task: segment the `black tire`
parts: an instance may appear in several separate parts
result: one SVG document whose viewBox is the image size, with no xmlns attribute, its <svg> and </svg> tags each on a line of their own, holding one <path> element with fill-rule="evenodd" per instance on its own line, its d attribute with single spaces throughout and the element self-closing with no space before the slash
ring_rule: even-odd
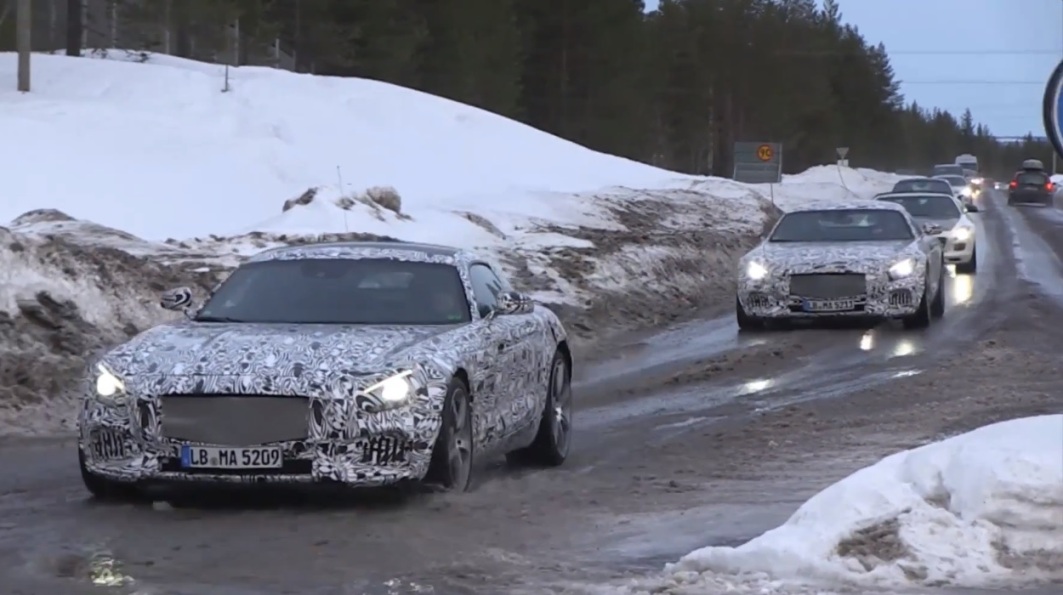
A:
<svg viewBox="0 0 1063 595">
<path fill-rule="evenodd" d="M 566 356 L 559 349 L 553 356 L 546 400 L 535 439 L 528 447 L 506 453 L 507 463 L 513 465 L 547 467 L 556 467 L 562 465 L 568 457 L 571 441 L 572 403 L 572 394 L 571 383 L 572 371 Z"/>
<path fill-rule="evenodd" d="M 462 492 L 468 490 L 472 482 L 475 453 L 471 401 L 467 384 L 459 378 L 454 377 L 449 383 L 441 414 L 442 422 L 433 450 L 429 469 L 425 477 L 425 482 L 449 491 Z"/>
<path fill-rule="evenodd" d="M 740 301 L 736 296 L 735 306 L 736 310 L 736 322 L 740 331 L 754 331 L 763 330 L 766 326 L 766 321 L 761 318 L 748 315 L 744 309 Z"/>
<path fill-rule="evenodd" d="M 972 250 L 972 255 L 971 260 L 966 263 L 960 263 L 956 265 L 956 272 L 963 274 L 972 274 L 977 272 L 977 246 L 974 246 Z"/>
<path fill-rule="evenodd" d="M 917 310 L 914 314 L 905 317 L 901 320 L 905 329 L 921 329 L 929 327 L 932 321 L 929 299 L 927 293 L 929 286 L 927 282 L 924 286 L 924 291 Z"/>
<path fill-rule="evenodd" d="M 144 500 L 144 497 L 135 485 L 109 480 L 89 471 L 86 465 L 84 452 L 78 448 L 78 459 L 81 478 L 86 489 L 94 499 L 109 502 L 135 502 Z"/>
<path fill-rule="evenodd" d="M 938 289 L 930 305 L 930 315 L 935 318 L 940 318 L 944 316 L 946 308 L 945 297 L 945 266 L 943 261 L 940 265 L 940 269 L 938 283 Z"/>
</svg>

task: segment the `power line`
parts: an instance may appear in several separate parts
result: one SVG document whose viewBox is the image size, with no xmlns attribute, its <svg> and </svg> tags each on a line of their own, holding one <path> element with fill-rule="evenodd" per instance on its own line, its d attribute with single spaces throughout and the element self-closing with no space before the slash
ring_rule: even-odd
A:
<svg viewBox="0 0 1063 595">
<path fill-rule="evenodd" d="M 887 48 L 886 52 L 887 56 L 911 55 L 921 56 L 926 55 L 959 56 L 982 55 L 988 56 L 999 55 L 1036 55 L 1057 56 L 1061 53 L 1059 49 L 1043 49 L 979 50 L 975 49 L 961 50 L 891 50 Z M 771 52 L 776 54 L 791 55 L 825 56 L 836 55 L 843 55 L 849 52 L 834 50 L 807 50 L 781 49 Z"/>
</svg>

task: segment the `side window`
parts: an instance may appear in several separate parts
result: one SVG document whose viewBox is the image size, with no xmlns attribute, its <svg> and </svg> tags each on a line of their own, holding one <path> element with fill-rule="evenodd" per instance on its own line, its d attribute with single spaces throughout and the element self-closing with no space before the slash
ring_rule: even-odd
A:
<svg viewBox="0 0 1063 595">
<path fill-rule="evenodd" d="M 487 316 L 496 305 L 496 298 L 504 289 L 505 285 L 492 269 L 483 264 L 475 264 L 470 267 L 470 277 L 477 306 L 481 317 Z"/>
</svg>

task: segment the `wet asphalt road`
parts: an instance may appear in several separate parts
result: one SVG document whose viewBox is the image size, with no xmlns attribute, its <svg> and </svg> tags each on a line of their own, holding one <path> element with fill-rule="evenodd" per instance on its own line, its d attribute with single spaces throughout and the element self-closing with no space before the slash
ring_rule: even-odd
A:
<svg viewBox="0 0 1063 595">
<path fill-rule="evenodd" d="M 519 473 L 495 464 L 484 470 L 479 487 L 471 493 L 390 497 L 360 496 L 345 501 L 217 502 L 200 509 L 173 509 L 165 505 L 101 505 L 88 501 L 78 478 L 74 446 L 66 440 L 0 444 L 0 581 L 3 593 L 187 593 L 191 594 L 356 593 L 450 593 L 494 592 L 498 584 L 534 584 L 539 578 L 605 576 L 622 569 L 650 568 L 699 546 L 738 543 L 784 520 L 799 502 L 781 496 L 775 508 L 745 514 L 741 506 L 708 508 L 692 493 L 690 516 L 654 516 L 632 524 L 631 512 L 653 509 L 654 492 L 642 488 L 648 474 L 669 472 L 656 466 L 655 449 L 665 444 L 689 440 L 694 454 L 707 428 L 754 412 L 812 399 L 844 398 L 847 393 L 923 370 L 943 358 L 962 358 L 966 346 L 1002 323 L 1022 277 L 1063 300 L 1063 214 L 1055 210 L 1012 210 L 990 195 L 986 211 L 975 216 L 981 226 L 978 275 L 949 275 L 947 316 L 925 331 L 904 331 L 894 327 L 818 329 L 751 335 L 739 334 L 731 317 L 690 322 L 616 347 L 613 357 L 584 366 L 577 379 L 578 414 L 573 456 L 563 469 Z"/>
</svg>

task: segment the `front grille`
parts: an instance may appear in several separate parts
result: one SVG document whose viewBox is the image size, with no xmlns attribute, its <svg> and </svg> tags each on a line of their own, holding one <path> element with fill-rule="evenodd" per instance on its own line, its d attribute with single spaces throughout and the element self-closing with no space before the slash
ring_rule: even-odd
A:
<svg viewBox="0 0 1063 595">
<path fill-rule="evenodd" d="M 908 290 L 896 290 L 891 292 L 889 298 L 889 302 L 891 306 L 909 306 L 914 305 L 915 301 L 912 292 Z"/>
<path fill-rule="evenodd" d="M 220 445 L 243 446 L 306 439 L 308 432 L 308 399 L 301 397 L 286 397 L 251 395 L 169 395 L 161 398 L 161 431 L 165 438 L 183 441 Z"/>
<path fill-rule="evenodd" d="M 792 275 L 790 279 L 790 294 L 798 297 L 827 299 L 846 298 L 861 296 L 866 294 L 866 277 L 862 274 L 844 273 L 826 274 L 802 274 Z"/>
</svg>

